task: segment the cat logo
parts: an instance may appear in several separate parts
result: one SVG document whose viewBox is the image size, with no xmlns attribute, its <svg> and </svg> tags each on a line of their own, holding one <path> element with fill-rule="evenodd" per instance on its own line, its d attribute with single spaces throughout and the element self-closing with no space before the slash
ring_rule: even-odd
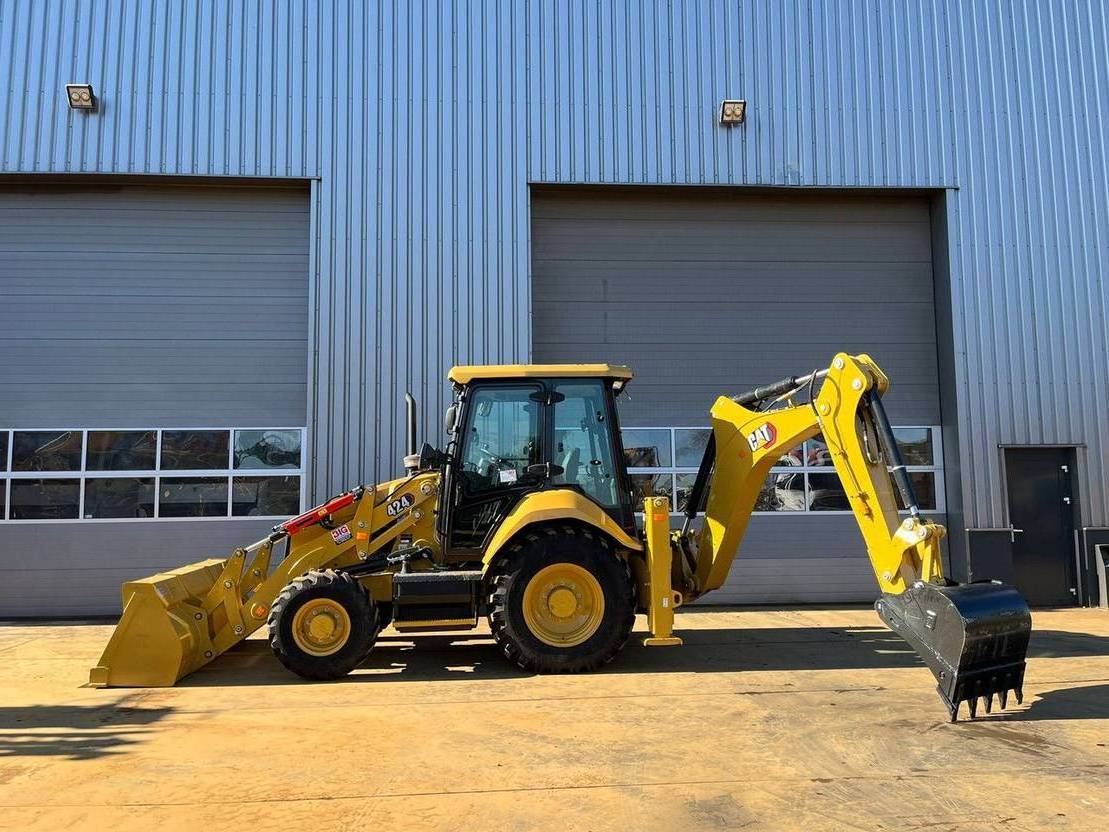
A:
<svg viewBox="0 0 1109 832">
<path fill-rule="evenodd" d="M 770 423 L 764 423 L 746 436 L 751 452 L 773 445 L 776 440 L 777 436 L 776 428 Z"/>
</svg>

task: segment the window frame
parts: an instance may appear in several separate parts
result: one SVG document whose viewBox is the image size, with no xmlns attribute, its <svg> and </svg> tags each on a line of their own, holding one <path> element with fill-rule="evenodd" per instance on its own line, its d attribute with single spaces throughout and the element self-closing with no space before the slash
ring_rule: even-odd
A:
<svg viewBox="0 0 1109 832">
<path fill-rule="evenodd" d="M 307 471 L 306 462 L 307 430 L 305 426 L 236 426 L 145 427 L 94 426 L 85 428 L 29 427 L 0 428 L 0 434 L 6 434 L 8 442 L 7 457 L 0 471 L 4 500 L 0 516 L 0 524 L 128 523 L 241 521 L 286 519 L 287 515 L 233 515 L 234 479 L 242 477 L 297 477 L 299 481 L 299 514 L 306 510 L 306 491 Z M 14 434 L 18 432 L 63 431 L 80 432 L 82 445 L 80 471 L 12 471 Z M 154 513 L 153 517 L 85 518 L 85 482 L 94 479 L 132 479 L 152 478 L 154 487 Z M 11 517 L 11 485 L 16 480 L 40 480 L 45 479 L 79 479 L 78 517 L 51 519 L 16 519 Z M 136 431 L 154 431 L 156 435 L 155 466 L 154 470 L 88 470 L 88 434 L 103 431 L 129 432 Z M 162 517 L 160 513 L 161 479 L 189 479 L 202 477 L 224 477 L 227 483 L 227 505 L 225 515 L 199 517 Z M 179 469 L 163 470 L 161 464 L 163 431 L 227 431 L 228 436 L 227 468 L 205 469 Z M 234 468 L 235 433 L 239 431 L 274 431 L 297 432 L 300 440 L 300 462 L 297 468 Z"/>
<path fill-rule="evenodd" d="M 910 424 L 893 425 L 895 433 L 898 429 L 927 429 L 931 431 L 932 465 L 907 465 L 906 470 L 910 473 L 921 472 L 933 474 L 935 485 L 936 509 L 921 509 L 921 514 L 934 515 L 945 515 L 947 510 L 943 460 L 942 430 L 938 425 Z M 835 474 L 834 467 L 829 465 L 816 466 L 804 464 L 799 466 L 773 466 L 768 473 L 768 477 L 777 474 L 802 474 L 804 483 L 804 508 L 800 510 L 782 511 L 752 511 L 753 516 L 850 516 L 854 513 L 849 510 L 813 510 L 808 507 L 810 497 L 809 474 Z M 627 467 L 629 477 L 637 475 L 668 475 L 671 479 L 671 516 L 685 516 L 678 508 L 676 477 L 683 474 L 696 475 L 697 467 L 679 466 L 673 463 L 669 466 L 649 467 Z M 626 430 L 670 430 L 671 462 L 677 463 L 677 430 L 712 430 L 704 425 L 693 426 L 681 425 L 673 426 L 621 425 L 621 434 Z M 802 446 L 802 461 L 808 458 L 807 450 Z M 637 517 L 642 515 L 641 506 L 636 506 Z M 903 510 L 898 513 L 907 515 L 908 511 Z"/>
</svg>

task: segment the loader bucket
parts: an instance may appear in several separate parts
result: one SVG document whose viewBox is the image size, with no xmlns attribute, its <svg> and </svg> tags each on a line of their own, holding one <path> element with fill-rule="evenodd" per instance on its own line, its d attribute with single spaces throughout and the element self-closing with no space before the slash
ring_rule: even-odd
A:
<svg viewBox="0 0 1109 832">
<path fill-rule="evenodd" d="M 937 679 L 937 690 L 947 709 L 951 722 L 957 721 L 960 702 L 967 701 L 971 719 L 976 716 L 979 697 L 983 700 L 988 714 L 996 694 L 1003 709 L 1006 705 L 1009 690 L 1014 691 L 1018 703 L 1022 702 L 1026 655 L 1031 631 L 1031 616 L 1026 602 L 1014 587 L 997 582 L 947 586 L 919 582 L 900 595 L 884 594 L 875 604 L 878 614 L 887 625 L 910 644 L 927 664 Z"/>
<path fill-rule="evenodd" d="M 177 680 L 206 663 L 246 635 L 238 612 L 226 609 L 224 604 L 212 605 L 213 587 L 222 586 L 221 580 L 232 561 L 239 557 L 238 552 L 230 559 L 210 559 L 123 585 L 123 613 L 97 665 L 90 670 L 90 684 L 97 687 L 112 686 L 135 687 L 172 686 Z"/>
</svg>

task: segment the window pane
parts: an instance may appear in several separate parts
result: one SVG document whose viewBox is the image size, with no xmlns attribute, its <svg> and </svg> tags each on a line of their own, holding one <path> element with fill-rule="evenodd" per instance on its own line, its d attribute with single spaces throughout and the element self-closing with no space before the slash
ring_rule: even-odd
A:
<svg viewBox="0 0 1109 832">
<path fill-rule="evenodd" d="M 35 520 L 54 519 L 74 519 L 78 517 L 79 507 L 80 479 L 37 479 L 35 480 L 12 480 L 11 485 L 11 519 Z"/>
<path fill-rule="evenodd" d="M 671 439 L 669 430 L 627 428 L 621 431 L 622 443 L 624 447 L 625 460 L 628 467 L 670 467 L 672 458 L 671 449 Z"/>
<path fill-rule="evenodd" d="M 937 506 L 936 493 L 935 474 L 931 472 L 909 472 L 909 476 L 920 510 L 936 510 Z M 901 500 L 900 493 L 895 489 L 895 495 L 898 508 L 902 510 L 906 509 Z"/>
<path fill-rule="evenodd" d="M 226 477 L 200 477 L 198 478 L 162 478 L 160 484 L 160 494 L 159 517 L 194 517 L 227 516 L 227 508 L 228 486 Z"/>
<path fill-rule="evenodd" d="M 615 507 L 617 503 L 616 469 L 613 438 L 609 429 L 604 384 L 600 381 L 556 382 L 555 391 L 564 397 L 554 403 L 554 430 L 555 450 L 551 460 L 563 468 L 563 472 L 552 477 L 551 483 L 575 485 L 602 506 Z"/>
<path fill-rule="evenodd" d="M 13 438 L 12 465 L 14 471 L 77 471 L 81 470 L 82 436 L 81 431 L 16 431 Z"/>
<path fill-rule="evenodd" d="M 85 480 L 84 517 L 89 519 L 106 518 L 149 518 L 154 516 L 154 481 L 153 477 L 139 478 L 116 478 L 90 478 Z"/>
<path fill-rule="evenodd" d="M 234 449 L 234 467 L 238 469 L 291 468 L 296 469 L 300 467 L 301 452 L 299 431 L 283 430 L 239 430 L 235 432 Z"/>
<path fill-rule="evenodd" d="M 932 430 L 928 428 L 912 428 L 896 427 L 892 430 L 906 465 L 934 465 L 934 460 L 932 445 Z"/>
<path fill-rule="evenodd" d="M 187 470 L 226 469 L 228 465 L 229 441 L 229 431 L 202 431 L 181 430 L 177 431 L 162 431 L 161 470 Z"/>
<path fill-rule="evenodd" d="M 850 510 L 846 495 L 838 476 L 832 472 L 828 474 L 808 474 L 809 492 L 809 511 L 843 511 Z"/>
<path fill-rule="evenodd" d="M 788 468 L 801 467 L 803 464 L 803 459 L 802 446 L 798 447 L 786 452 L 777 459 L 774 464 L 776 468 L 781 467 Z"/>
<path fill-rule="evenodd" d="M 232 516 L 277 516 L 288 517 L 299 513 L 300 505 L 300 476 L 289 477 L 237 477 L 233 480 L 232 503 Z"/>
<path fill-rule="evenodd" d="M 634 510 L 640 513 L 643 509 L 643 500 L 649 497 L 664 496 L 671 499 L 671 503 L 673 507 L 672 482 L 672 474 L 632 474 L 630 476 L 632 488 L 633 506 Z"/>
<path fill-rule="evenodd" d="M 703 429 L 679 429 L 675 431 L 675 466 L 680 467 L 699 467 L 706 446 L 712 429 L 705 428 Z"/>
<path fill-rule="evenodd" d="M 791 473 L 773 473 L 769 474 L 756 500 L 754 511 L 770 511 L 774 512 L 791 511 L 800 511 L 804 509 L 804 474 Z"/>
<path fill-rule="evenodd" d="M 8 455 L 8 432 L 0 429 L 0 471 L 7 471 Z"/>
<path fill-rule="evenodd" d="M 0 521 L 6 517 L 6 504 L 7 480 L 0 480 Z"/>
<path fill-rule="evenodd" d="M 687 504 L 689 495 L 697 475 L 690 473 L 680 474 L 675 476 L 676 510 L 684 512 Z"/>
<path fill-rule="evenodd" d="M 809 466 L 832 466 L 833 464 L 830 452 L 822 436 L 823 435 L 819 435 L 805 443 L 805 455 L 804 453 L 805 464 Z"/>
<path fill-rule="evenodd" d="M 539 421 L 540 403 L 531 397 L 540 391 L 536 386 L 505 388 L 480 388 L 474 393 L 468 409 L 468 421 L 461 454 L 463 489 L 469 494 L 483 491 L 517 487 L 528 477 L 533 483 L 535 478 L 527 474 L 527 466 L 539 463 Z"/>
<path fill-rule="evenodd" d="M 86 464 L 86 470 L 95 471 L 147 471 L 154 470 L 156 462 L 156 431 L 89 431 L 88 436 L 88 446 Z"/>
</svg>

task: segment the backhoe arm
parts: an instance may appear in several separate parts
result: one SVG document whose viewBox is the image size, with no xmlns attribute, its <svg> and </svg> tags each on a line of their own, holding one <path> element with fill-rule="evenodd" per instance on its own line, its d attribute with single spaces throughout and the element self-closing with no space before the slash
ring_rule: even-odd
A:
<svg viewBox="0 0 1109 832">
<path fill-rule="evenodd" d="M 875 605 L 881 619 L 915 649 L 936 676 L 938 691 L 953 722 L 965 700 L 973 717 L 980 697 L 989 712 L 995 693 L 1004 707 L 1009 689 L 1020 701 L 1031 622 L 1027 604 L 1014 588 L 997 582 L 957 585 L 944 576 L 940 544 L 946 529 L 921 516 L 881 401 L 890 381 L 869 356 L 840 353 L 828 369 L 715 401 L 712 411 L 712 434 L 686 507 L 687 523 L 672 539 L 674 586 L 687 601 L 723 585 L 770 470 L 784 453 L 821 433 L 864 541 L 867 554 L 882 593 Z M 694 542 L 691 521 L 703 510 L 705 520 Z M 895 486 L 908 513 L 904 519 L 899 515 Z M 662 522 L 647 511 L 648 531 Z M 748 408 L 768 403 L 774 408 L 763 411 Z M 806 401 L 794 400 L 807 392 Z"/>
<path fill-rule="evenodd" d="M 882 449 L 881 432 L 872 411 L 871 397 L 878 397 L 888 389 L 889 380 L 868 356 L 839 354 L 828 369 L 815 400 L 802 404 L 790 403 L 769 413 L 751 410 L 731 398 L 720 397 L 712 407 L 713 445 L 704 522 L 696 546 L 696 568 L 693 585 L 684 589 L 688 598 L 719 588 L 725 581 L 768 473 L 783 454 L 821 433 L 865 542 L 870 561 L 882 592 L 899 594 L 917 582 L 943 579 L 943 569 L 939 542 L 945 534 L 945 527 L 922 518 L 915 510 L 902 523 L 887 465 L 889 449 Z"/>
</svg>

